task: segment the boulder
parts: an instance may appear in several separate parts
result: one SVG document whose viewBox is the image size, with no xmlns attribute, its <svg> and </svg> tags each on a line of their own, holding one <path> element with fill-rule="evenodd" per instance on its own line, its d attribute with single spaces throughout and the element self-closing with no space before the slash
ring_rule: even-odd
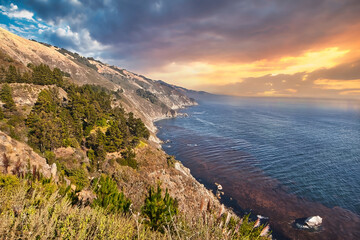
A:
<svg viewBox="0 0 360 240">
<path fill-rule="evenodd" d="M 299 229 L 301 229 L 311 231 L 319 231 L 321 230 L 322 218 L 319 216 L 310 216 L 312 217 L 303 218 L 299 218 L 294 221 L 293 226 Z"/>
<path fill-rule="evenodd" d="M 308 226 L 312 228 L 320 226 L 322 223 L 322 218 L 319 216 L 311 216 L 313 217 L 308 217 L 305 221 L 305 222 Z"/>
<path fill-rule="evenodd" d="M 92 192 L 88 190 L 83 190 L 75 194 L 78 196 L 80 202 L 85 205 L 87 204 L 91 204 L 94 200 L 95 198 L 96 200 L 96 195 Z"/>
</svg>

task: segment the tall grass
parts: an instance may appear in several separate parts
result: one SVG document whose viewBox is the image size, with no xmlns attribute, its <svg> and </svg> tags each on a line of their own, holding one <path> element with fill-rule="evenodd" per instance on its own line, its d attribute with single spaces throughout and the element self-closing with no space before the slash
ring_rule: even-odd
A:
<svg viewBox="0 0 360 240">
<path fill-rule="evenodd" d="M 223 212 L 219 217 L 219 209 L 211 209 L 202 207 L 197 214 L 181 214 L 171 217 L 163 228 L 164 231 L 152 231 L 146 223 L 146 217 L 134 210 L 127 214 L 117 213 L 113 214 L 106 212 L 101 208 L 93 208 L 86 206 L 72 205 L 63 188 L 48 181 L 19 179 L 9 175 L 0 175 L 0 239 L 202 239 L 270 239 L 266 236 L 260 236 L 263 226 L 254 228 L 254 222 L 248 221 L 248 217 L 241 219 Z"/>
</svg>

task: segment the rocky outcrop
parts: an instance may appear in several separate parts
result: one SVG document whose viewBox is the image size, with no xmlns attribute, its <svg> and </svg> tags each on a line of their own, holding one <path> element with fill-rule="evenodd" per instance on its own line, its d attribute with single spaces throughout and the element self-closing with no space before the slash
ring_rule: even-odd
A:
<svg viewBox="0 0 360 240">
<path fill-rule="evenodd" d="M 164 189 L 168 189 L 170 195 L 177 199 L 179 203 L 179 210 L 191 214 L 195 214 L 201 211 L 201 204 L 217 211 L 220 209 L 221 205 L 215 195 L 202 184 L 200 183 L 191 175 L 190 170 L 177 161 L 173 164 L 168 165 L 168 157 L 164 151 L 158 149 L 150 144 L 140 148 L 136 148 L 136 160 L 139 165 L 139 169 L 135 170 L 129 167 L 120 166 L 119 168 L 109 167 L 103 170 L 117 179 L 123 179 L 122 181 L 118 181 L 120 187 L 130 199 L 135 209 L 140 209 L 144 202 L 147 192 L 148 187 L 161 183 L 161 187 Z"/>
<path fill-rule="evenodd" d="M 12 91 L 13 99 L 16 105 L 18 111 L 19 111 L 25 116 L 29 114 L 32 108 L 36 102 L 38 98 L 39 93 L 43 90 L 47 90 L 55 88 L 58 93 L 58 95 L 59 99 L 63 100 L 63 101 L 68 99 L 67 94 L 63 89 L 58 87 L 54 85 L 48 85 L 44 86 L 24 83 L 12 83 L 10 84 Z M 1 88 L 3 84 L 0 84 L 0 88 Z M 0 102 L 0 107 L 1 105 L 1 100 Z"/>
<path fill-rule="evenodd" d="M 52 174 L 51 171 L 51 167 L 46 163 L 46 159 L 40 156 L 36 153 L 27 145 L 16 140 L 12 138 L 6 134 L 0 131 L 0 166 L 1 172 L 6 173 L 13 173 L 18 174 L 25 173 L 29 171 L 33 171 L 34 166 L 44 177 L 50 178 Z"/>
</svg>

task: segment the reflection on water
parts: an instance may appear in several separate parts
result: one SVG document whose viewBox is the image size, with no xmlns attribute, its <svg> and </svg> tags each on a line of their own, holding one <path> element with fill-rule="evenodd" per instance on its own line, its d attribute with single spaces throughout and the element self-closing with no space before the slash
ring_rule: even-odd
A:
<svg viewBox="0 0 360 240">
<path fill-rule="evenodd" d="M 360 105 L 355 101 L 346 101 L 324 100 L 247 98 L 243 99 L 227 97 L 202 103 L 198 106 L 185 110 L 191 117 L 159 121 L 157 125 L 162 127 L 158 135 L 162 140 L 171 139 L 171 148 L 167 148 L 168 144 L 164 144 L 164 149 L 170 154 L 174 155 L 193 171 L 194 176 L 210 184 L 216 181 L 223 185 L 225 192 L 236 200 L 239 206 L 257 211 L 270 217 L 270 221 L 277 231 L 282 232 L 293 238 L 311 239 L 315 238 L 324 239 L 331 236 L 340 239 L 346 235 L 350 239 L 360 236 L 360 220 L 356 214 L 360 214 L 360 143 Z M 317 214 L 324 217 L 324 230 L 314 235 L 291 229 L 290 223 L 293 219 Z"/>
</svg>

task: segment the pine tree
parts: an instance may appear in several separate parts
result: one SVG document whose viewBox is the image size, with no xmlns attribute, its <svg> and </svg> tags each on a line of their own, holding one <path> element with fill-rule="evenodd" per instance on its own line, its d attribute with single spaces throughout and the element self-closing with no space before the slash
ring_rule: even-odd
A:
<svg viewBox="0 0 360 240">
<path fill-rule="evenodd" d="M 167 189 L 163 198 L 162 194 L 162 190 L 159 183 L 157 186 L 157 190 L 155 191 L 154 187 L 151 186 L 149 189 L 147 198 L 145 200 L 145 204 L 142 209 L 142 213 L 146 218 L 146 222 L 151 228 L 151 229 L 163 232 L 163 227 L 171 223 L 171 218 L 178 214 L 178 205 L 177 201 L 170 196 Z"/>
<path fill-rule="evenodd" d="M 123 193 L 118 190 L 116 182 L 108 176 L 101 176 L 100 179 L 94 181 L 95 185 L 94 190 L 97 196 L 93 203 L 94 206 L 98 206 L 104 208 L 108 213 L 129 212 L 131 201 L 125 197 Z"/>
<path fill-rule="evenodd" d="M 12 92 L 11 88 L 9 84 L 3 84 L 3 85 L 0 92 L 0 98 L 4 103 L 4 108 L 8 110 L 9 111 L 15 111 L 16 109 L 15 103 L 12 96 Z"/>
<path fill-rule="evenodd" d="M 10 65 L 7 72 L 6 77 L 6 82 L 11 83 L 19 82 L 21 78 L 21 76 L 19 72 L 17 70 L 15 66 L 11 65 Z"/>
</svg>

